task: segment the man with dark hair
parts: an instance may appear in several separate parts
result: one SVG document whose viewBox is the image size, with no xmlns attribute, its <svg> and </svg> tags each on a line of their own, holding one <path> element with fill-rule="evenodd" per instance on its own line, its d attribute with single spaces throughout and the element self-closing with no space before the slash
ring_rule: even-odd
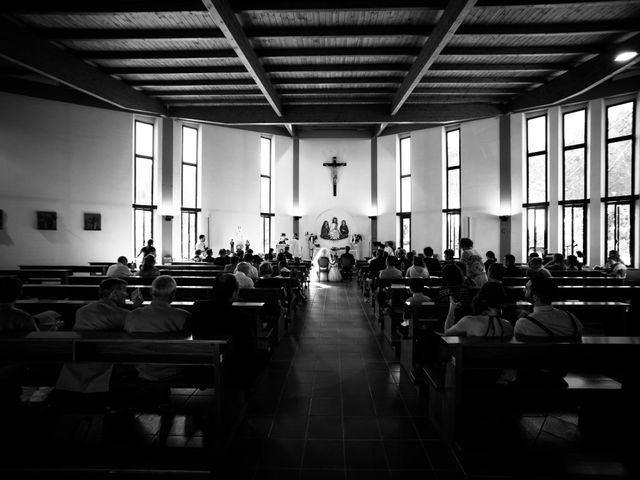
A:
<svg viewBox="0 0 640 480">
<path fill-rule="evenodd" d="M 214 262 L 214 265 L 221 266 L 225 266 L 230 263 L 230 260 L 225 249 L 220 249 L 219 252 L 219 256 L 215 258 Z"/>
<path fill-rule="evenodd" d="M 215 262 L 215 258 L 213 256 L 213 252 L 210 248 L 206 250 L 206 256 L 201 260 L 204 262 L 209 263 L 213 263 Z"/>
<path fill-rule="evenodd" d="M 527 269 L 526 276 L 532 278 L 536 277 L 549 278 L 553 275 L 542 265 L 542 260 L 539 256 L 535 257 L 529 259 L 528 266 L 529 268 Z"/>
<path fill-rule="evenodd" d="M 447 249 L 443 251 L 444 255 L 444 262 L 448 264 L 453 264 L 454 262 L 454 257 L 455 253 L 453 249 Z"/>
<path fill-rule="evenodd" d="M 131 276 L 132 272 L 128 266 L 128 261 L 125 256 L 121 256 L 117 258 L 117 263 L 112 265 L 107 269 L 106 276 L 111 277 L 118 277 Z"/>
<path fill-rule="evenodd" d="M 347 278 L 351 278 L 352 272 L 355 265 L 355 257 L 350 252 L 350 247 L 345 245 L 345 252 L 339 258 L 340 271 L 343 276 Z"/>
<path fill-rule="evenodd" d="M 514 331 L 514 335 L 525 336 L 574 337 L 580 337 L 582 333 L 582 325 L 575 315 L 570 312 L 558 310 L 551 305 L 557 293 L 557 286 L 550 278 L 534 277 L 526 285 L 525 298 L 530 299 L 534 305 L 533 312 L 517 320 Z"/>
<path fill-rule="evenodd" d="M 522 277 L 524 273 L 522 269 L 518 268 L 515 264 L 515 256 L 507 253 L 504 257 L 504 265 L 505 269 L 504 276 L 507 277 Z"/>
<path fill-rule="evenodd" d="M 406 302 L 410 305 L 420 305 L 425 302 L 432 302 L 431 298 L 423 294 L 424 288 L 424 279 L 416 277 L 414 278 L 410 278 L 408 284 L 410 291 L 412 295 Z"/>
<path fill-rule="evenodd" d="M 424 257 L 424 262 L 425 266 L 430 273 L 434 272 L 438 272 L 442 270 L 440 263 L 434 256 L 434 252 L 432 247 L 428 246 L 423 249 Z"/>
<path fill-rule="evenodd" d="M 505 275 L 505 268 L 502 264 L 498 263 L 493 263 L 489 266 L 488 273 L 488 282 L 495 282 L 502 283 L 503 279 Z"/>
<path fill-rule="evenodd" d="M 380 272 L 379 277 L 381 279 L 385 279 L 402 278 L 403 276 L 401 271 L 396 267 L 397 261 L 396 256 L 388 256 L 386 260 L 386 268 Z"/>
</svg>

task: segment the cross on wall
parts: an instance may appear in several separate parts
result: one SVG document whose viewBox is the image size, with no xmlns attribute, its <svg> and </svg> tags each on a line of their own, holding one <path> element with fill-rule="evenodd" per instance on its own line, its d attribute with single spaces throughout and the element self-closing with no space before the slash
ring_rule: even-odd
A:
<svg viewBox="0 0 640 480">
<path fill-rule="evenodd" d="M 326 162 L 322 165 L 331 168 L 332 172 L 333 194 L 334 198 L 337 194 L 337 179 L 338 167 L 346 166 L 346 163 L 338 163 L 335 155 L 332 159 L 332 162 Z"/>
</svg>

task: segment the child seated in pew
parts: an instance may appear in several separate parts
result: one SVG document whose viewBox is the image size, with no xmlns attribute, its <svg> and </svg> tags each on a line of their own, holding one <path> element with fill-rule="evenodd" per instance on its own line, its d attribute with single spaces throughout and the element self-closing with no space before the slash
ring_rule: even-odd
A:
<svg viewBox="0 0 640 480">
<path fill-rule="evenodd" d="M 431 298 L 423 294 L 424 284 L 424 280 L 421 278 L 410 278 L 408 284 L 409 289 L 412 295 L 408 300 L 407 298 L 406 304 L 413 306 L 414 305 L 420 305 L 426 302 L 432 302 Z"/>
</svg>

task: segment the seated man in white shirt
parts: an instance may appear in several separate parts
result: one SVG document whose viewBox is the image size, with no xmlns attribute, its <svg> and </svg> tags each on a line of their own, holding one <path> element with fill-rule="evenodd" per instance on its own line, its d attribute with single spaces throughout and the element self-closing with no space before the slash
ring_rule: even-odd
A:
<svg viewBox="0 0 640 480">
<path fill-rule="evenodd" d="M 247 262 L 239 262 L 237 265 L 236 270 L 234 274 L 239 285 L 239 288 L 254 288 L 254 283 L 251 277 L 251 265 Z"/>
<path fill-rule="evenodd" d="M 557 292 L 557 286 L 551 279 L 542 277 L 534 277 L 526 285 L 525 298 L 530 299 L 534 305 L 533 312 L 517 320 L 514 330 L 516 336 L 576 337 L 582 336 L 582 324 L 573 313 L 556 309 L 551 304 Z"/>
<path fill-rule="evenodd" d="M 186 332 L 190 327 L 191 314 L 187 311 L 177 308 L 171 307 L 170 303 L 174 300 L 176 289 L 176 282 L 171 276 L 161 275 L 154 279 L 151 289 L 152 300 L 150 305 L 139 308 L 128 313 L 125 320 L 124 330 L 131 333 L 149 333 Z M 150 365 L 136 365 L 140 378 L 151 381 L 164 379 L 179 373 L 178 368 Z"/>
<path fill-rule="evenodd" d="M 402 273 L 396 266 L 396 256 L 388 256 L 386 260 L 386 268 L 380 272 L 379 277 L 381 279 L 386 279 L 401 278 L 403 277 Z"/>
<path fill-rule="evenodd" d="M 124 256 L 119 256 L 116 263 L 112 265 L 107 269 L 106 276 L 111 277 L 118 277 L 131 276 L 132 272 L 128 266 L 128 259 Z"/>
</svg>

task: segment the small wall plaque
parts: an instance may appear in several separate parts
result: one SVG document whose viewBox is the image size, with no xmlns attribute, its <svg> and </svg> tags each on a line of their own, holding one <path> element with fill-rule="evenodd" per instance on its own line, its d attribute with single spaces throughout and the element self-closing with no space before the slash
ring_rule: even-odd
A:
<svg viewBox="0 0 640 480">
<path fill-rule="evenodd" d="M 37 228 L 40 230 L 57 230 L 57 212 L 53 212 L 37 211 Z"/>
<path fill-rule="evenodd" d="M 101 230 L 101 213 L 84 213 L 84 230 L 97 231 Z"/>
</svg>

